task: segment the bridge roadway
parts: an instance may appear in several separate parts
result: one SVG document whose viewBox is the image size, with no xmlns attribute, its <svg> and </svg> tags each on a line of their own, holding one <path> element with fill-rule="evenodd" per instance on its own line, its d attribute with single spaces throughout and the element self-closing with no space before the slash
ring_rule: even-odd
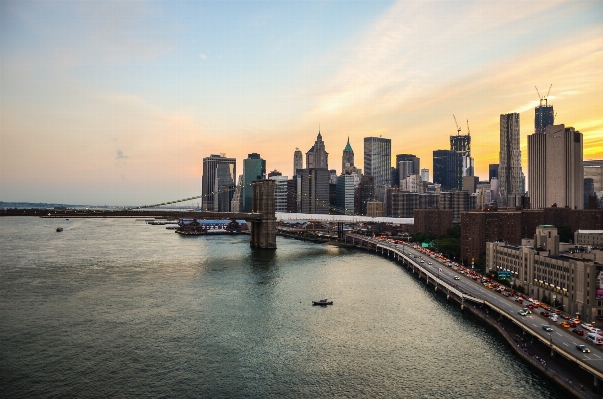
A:
<svg viewBox="0 0 603 399">
<path fill-rule="evenodd" d="M 443 287 L 452 285 L 455 290 L 455 294 L 462 293 L 459 297 L 478 303 L 482 303 L 504 316 L 550 347 L 552 351 L 574 361 L 578 365 L 595 376 L 595 386 L 599 385 L 597 379 L 603 380 L 603 351 L 596 345 L 571 332 L 552 321 L 543 317 L 535 312 L 526 316 L 519 315 L 518 311 L 524 307 L 465 276 L 454 271 L 438 259 L 430 257 L 415 249 L 409 244 L 397 244 L 375 238 L 352 234 L 346 235 L 356 240 L 362 240 L 373 245 L 376 252 L 393 251 L 399 259 L 401 258 L 428 274 L 430 282 L 437 283 Z M 591 349 L 591 353 L 580 353 L 575 346 L 580 344 L 585 344 Z M 544 331 L 541 326 L 549 324 L 554 329 L 551 333 Z M 420 263 L 417 256 L 424 256 L 426 263 Z M 460 280 L 454 280 L 454 276 L 459 276 Z M 432 261 L 432 265 L 427 264 Z"/>
<path fill-rule="evenodd" d="M 259 220 L 263 217 L 261 213 L 244 213 L 222 212 L 192 211 L 181 211 L 151 210 L 147 209 L 133 210 L 91 210 L 69 209 L 67 210 L 37 210 L 37 214 L 42 217 L 53 218 L 112 218 L 117 218 L 121 217 L 128 218 L 163 218 L 167 219 L 188 218 L 211 220 L 244 220 L 248 221 L 255 220 Z"/>
</svg>

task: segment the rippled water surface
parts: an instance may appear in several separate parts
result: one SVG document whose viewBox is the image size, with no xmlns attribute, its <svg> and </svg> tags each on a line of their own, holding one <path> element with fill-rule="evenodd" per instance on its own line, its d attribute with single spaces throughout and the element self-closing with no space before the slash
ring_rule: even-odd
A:
<svg viewBox="0 0 603 399">
<path fill-rule="evenodd" d="M 530 371 L 494 333 L 460 313 L 457 305 L 448 304 L 394 262 L 363 252 L 278 238 L 276 251 L 250 250 L 248 236 L 184 237 L 164 228 L 129 219 L 78 219 L 64 220 L 18 217 L 0 218 L 0 397 L 169 397 L 298 398 L 302 397 L 533 398 L 559 397 L 549 381 Z M 328 308 L 311 307 L 311 301 L 328 297 L 336 303 Z M 54 232 L 57 226 L 65 227 L 63 233 Z"/>
</svg>

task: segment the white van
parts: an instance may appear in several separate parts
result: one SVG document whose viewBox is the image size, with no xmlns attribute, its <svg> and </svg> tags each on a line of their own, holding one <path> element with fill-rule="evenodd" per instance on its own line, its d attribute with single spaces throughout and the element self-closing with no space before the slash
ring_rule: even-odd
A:
<svg viewBox="0 0 603 399">
<path fill-rule="evenodd" d="M 551 321 L 556 322 L 558 319 L 558 315 L 553 313 L 550 317 Z"/>
<path fill-rule="evenodd" d="M 597 335 L 599 334 L 589 333 L 586 337 L 587 340 L 592 342 L 597 345 L 599 345 L 603 344 L 603 336 Z"/>
<path fill-rule="evenodd" d="M 595 327 L 591 328 L 590 332 L 600 335 L 603 335 L 603 330 L 602 330 L 599 328 L 593 328 Z"/>
</svg>

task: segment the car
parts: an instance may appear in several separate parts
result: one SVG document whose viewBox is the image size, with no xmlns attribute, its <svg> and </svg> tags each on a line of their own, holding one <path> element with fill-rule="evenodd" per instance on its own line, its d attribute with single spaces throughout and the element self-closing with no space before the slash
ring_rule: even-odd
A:
<svg viewBox="0 0 603 399">
<path fill-rule="evenodd" d="M 553 330 L 550 325 L 543 325 L 542 327 L 545 331 L 550 332 Z"/>
<path fill-rule="evenodd" d="M 424 260 L 419 261 L 422 263 L 425 263 Z"/>
<path fill-rule="evenodd" d="M 590 353 L 590 349 L 584 345 L 576 345 L 576 348 L 582 352 L 583 353 Z"/>
<path fill-rule="evenodd" d="M 531 314 L 532 312 L 529 308 L 526 308 L 522 309 L 526 314 Z"/>
<path fill-rule="evenodd" d="M 572 327 L 577 327 L 577 323 L 573 322 L 569 322 L 569 326 Z"/>
<path fill-rule="evenodd" d="M 527 314 L 524 310 L 520 310 L 519 309 L 518 314 L 522 316 L 526 316 Z"/>
<path fill-rule="evenodd" d="M 550 313 L 546 311 L 542 311 L 540 314 L 543 316 L 548 318 L 550 315 Z"/>
<path fill-rule="evenodd" d="M 561 326 L 565 328 L 569 328 L 570 327 L 570 323 L 566 321 L 563 322 L 559 324 L 561 325 Z"/>
<path fill-rule="evenodd" d="M 590 331 L 593 328 L 591 324 L 587 323 L 583 323 L 582 325 L 581 323 L 581 327 L 585 329 Z"/>
<path fill-rule="evenodd" d="M 582 336 L 584 335 L 584 331 L 582 329 L 574 328 L 572 331 L 578 335 Z"/>
<path fill-rule="evenodd" d="M 454 280 L 460 280 L 460 277 L 455 275 L 454 278 Z"/>
<path fill-rule="evenodd" d="M 571 316 L 567 315 L 563 315 L 562 318 L 566 320 L 571 320 Z"/>
<path fill-rule="evenodd" d="M 428 262 L 429 266 L 430 265 L 434 264 L 432 262 Z"/>
</svg>

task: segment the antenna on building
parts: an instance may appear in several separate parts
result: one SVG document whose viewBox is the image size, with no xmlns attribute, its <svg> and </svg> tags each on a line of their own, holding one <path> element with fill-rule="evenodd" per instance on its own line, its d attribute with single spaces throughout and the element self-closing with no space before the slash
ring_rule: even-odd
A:
<svg viewBox="0 0 603 399">
<path fill-rule="evenodd" d="M 470 135 L 470 132 L 468 120 L 467 121 L 468 135 Z"/>
<path fill-rule="evenodd" d="M 552 84 L 551 84 L 548 91 L 546 96 L 541 97 L 541 96 L 536 86 L 535 87 L 539 98 L 540 104 L 541 107 L 544 100 L 545 106 L 548 106 L 548 97 L 550 93 L 551 87 L 552 89 Z"/>
<path fill-rule="evenodd" d="M 457 129 L 457 135 L 460 135 L 460 131 L 461 131 L 460 127 L 459 127 L 455 116 L 453 113 L 453 115 Z"/>
</svg>

